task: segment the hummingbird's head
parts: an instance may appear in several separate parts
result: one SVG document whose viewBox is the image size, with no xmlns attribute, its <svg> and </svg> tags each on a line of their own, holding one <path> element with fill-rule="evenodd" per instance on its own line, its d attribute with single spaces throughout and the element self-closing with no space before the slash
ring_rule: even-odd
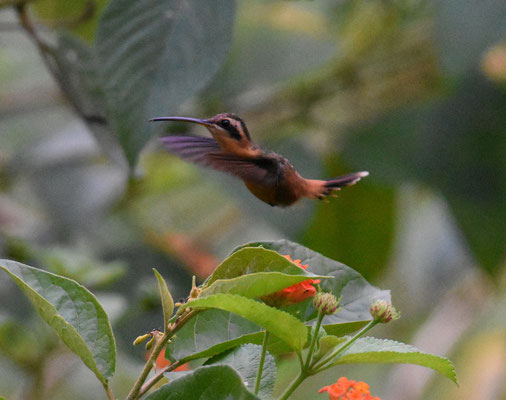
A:
<svg viewBox="0 0 506 400">
<path fill-rule="evenodd" d="M 227 140 L 229 139 L 238 142 L 250 142 L 251 140 L 248 130 L 243 120 L 237 115 L 230 113 L 222 113 L 206 120 L 206 126 L 215 139 Z"/>
<path fill-rule="evenodd" d="M 179 121 L 196 123 L 205 126 L 222 148 L 223 150 L 243 156 L 252 156 L 260 151 L 253 144 L 247 128 L 243 120 L 237 115 L 230 113 L 220 113 L 208 119 L 201 119 L 182 117 L 162 117 L 150 119 L 152 121 Z"/>
</svg>

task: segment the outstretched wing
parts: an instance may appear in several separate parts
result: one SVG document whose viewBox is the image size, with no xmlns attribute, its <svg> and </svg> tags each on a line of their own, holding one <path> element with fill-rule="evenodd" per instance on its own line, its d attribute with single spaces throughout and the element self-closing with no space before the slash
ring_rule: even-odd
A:
<svg viewBox="0 0 506 400">
<path fill-rule="evenodd" d="M 210 138 L 194 136 L 168 136 L 160 138 L 160 139 L 166 149 L 172 153 L 188 161 L 204 165 L 209 165 L 208 157 L 209 153 L 220 151 L 220 147 L 214 139 Z"/>
<path fill-rule="evenodd" d="M 170 136 L 161 138 L 162 143 L 167 150 L 190 162 L 210 167 L 214 169 L 234 175 L 248 182 L 260 183 L 269 185 L 274 184 L 278 178 L 279 169 L 276 161 L 268 156 L 250 159 L 236 156 L 222 151 L 219 145 L 214 139 L 210 138 L 195 136 Z"/>
</svg>

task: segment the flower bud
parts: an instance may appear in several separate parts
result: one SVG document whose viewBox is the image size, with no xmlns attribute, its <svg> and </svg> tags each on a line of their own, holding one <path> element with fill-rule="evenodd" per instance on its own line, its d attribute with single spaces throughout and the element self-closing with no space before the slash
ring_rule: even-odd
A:
<svg viewBox="0 0 506 400">
<path fill-rule="evenodd" d="M 319 312 L 323 313 L 325 315 L 334 314 L 338 309 L 339 301 L 333 294 L 329 293 L 319 292 L 314 296 L 313 301 L 313 305 L 315 309 Z"/>
<path fill-rule="evenodd" d="M 133 345 L 135 346 L 142 343 L 148 338 L 152 336 L 151 333 L 149 333 L 139 336 L 134 340 Z"/>
<path fill-rule="evenodd" d="M 152 347 L 155 341 L 156 336 L 154 336 L 146 343 L 145 348 L 148 352 Z"/>
<path fill-rule="evenodd" d="M 400 313 L 388 302 L 384 300 L 377 300 L 371 305 L 370 312 L 374 320 L 381 323 L 387 323 L 400 317 Z"/>
</svg>

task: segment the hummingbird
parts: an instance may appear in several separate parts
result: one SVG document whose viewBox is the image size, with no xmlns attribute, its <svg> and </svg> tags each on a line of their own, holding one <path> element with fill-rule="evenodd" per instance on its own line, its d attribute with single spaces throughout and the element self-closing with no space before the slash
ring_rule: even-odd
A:
<svg viewBox="0 0 506 400">
<path fill-rule="evenodd" d="M 310 179 L 303 178 L 286 158 L 274 152 L 265 151 L 253 142 L 244 121 L 237 115 L 230 113 L 220 113 L 209 119 L 201 119 L 175 116 L 154 118 L 149 121 L 180 121 L 198 124 L 206 127 L 211 134 L 213 138 L 194 136 L 169 136 L 160 138 L 165 148 L 170 152 L 185 160 L 231 174 L 241 179 L 252 194 L 264 202 L 272 206 L 288 207 L 305 197 L 312 199 L 322 199 L 343 187 L 353 185 L 370 174 L 366 171 L 357 172 L 326 180 Z"/>
</svg>

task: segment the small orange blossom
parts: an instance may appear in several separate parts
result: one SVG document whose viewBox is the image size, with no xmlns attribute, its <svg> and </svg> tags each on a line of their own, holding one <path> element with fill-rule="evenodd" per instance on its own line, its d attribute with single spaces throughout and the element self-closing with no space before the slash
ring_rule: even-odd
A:
<svg viewBox="0 0 506 400">
<path fill-rule="evenodd" d="M 277 292 L 262 297 L 262 300 L 267 304 L 272 306 L 281 307 L 301 302 L 306 299 L 313 297 L 316 293 L 316 288 L 312 285 L 320 283 L 320 280 L 309 279 L 295 284 Z M 292 260 L 289 255 L 282 255 L 287 259 L 303 269 L 307 269 L 308 265 L 302 265 L 300 259 Z"/>
<path fill-rule="evenodd" d="M 372 397 L 369 390 L 369 385 L 366 383 L 361 381 L 357 382 L 353 380 L 348 380 L 345 376 L 338 379 L 337 383 L 321 388 L 318 393 L 327 392 L 329 396 L 329 400 L 382 400 L 378 397 Z"/>
<path fill-rule="evenodd" d="M 158 371 L 163 369 L 171 364 L 171 362 L 165 358 L 165 349 L 162 349 L 155 361 L 155 370 Z M 190 370 L 188 363 L 186 363 L 174 369 L 174 371 L 186 371 Z M 147 357 L 149 357 L 149 353 L 148 352 Z"/>
</svg>

